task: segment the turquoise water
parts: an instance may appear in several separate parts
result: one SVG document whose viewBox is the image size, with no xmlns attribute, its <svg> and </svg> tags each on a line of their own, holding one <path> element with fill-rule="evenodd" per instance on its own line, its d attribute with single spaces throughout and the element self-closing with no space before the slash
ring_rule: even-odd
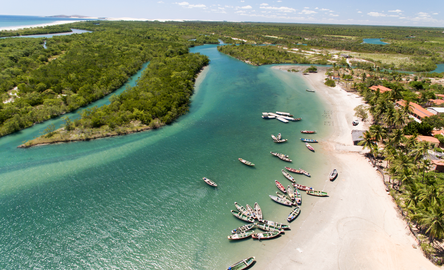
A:
<svg viewBox="0 0 444 270">
<path fill-rule="evenodd" d="M 444 72 L 444 64 L 437 64 L 437 68 L 434 70 L 430 72 L 433 72 L 440 73 Z"/>
<path fill-rule="evenodd" d="M 27 26 L 34 25 L 47 24 L 52 23 L 58 21 L 83 21 L 86 19 L 82 19 L 60 18 L 55 18 L 36 16 L 30 16 L 10 15 L 0 15 L 0 28 L 4 27 L 8 27 Z"/>
<path fill-rule="evenodd" d="M 328 160 L 321 146 L 314 143 L 316 153 L 310 153 L 299 139 L 301 129 L 316 129 L 319 134 L 311 138 L 322 139 L 328 130 L 324 117 L 327 113 L 316 94 L 305 92 L 306 86 L 299 75 L 273 69 L 269 66 L 254 67 L 219 53 L 213 44 L 191 49 L 210 56 L 211 63 L 198 80 L 189 113 L 173 124 L 158 130 L 92 141 L 19 149 L 17 145 L 38 135 L 50 123 L 60 124 L 60 119 L 53 120 L 0 139 L 0 269 L 38 268 L 42 269 L 105 268 L 136 269 L 221 269 L 247 256 L 256 256 L 258 268 L 265 263 L 265 259 L 287 242 L 291 231 L 278 239 L 259 242 L 252 239 L 231 243 L 226 238 L 230 230 L 244 224 L 232 216 L 229 210 L 234 208 L 235 201 L 243 205 L 258 202 L 262 208 L 266 219 L 284 222 L 290 210 L 271 201 L 268 196 L 276 193 L 274 178 L 288 185 L 280 170 L 289 164 L 269 155 L 270 151 L 282 152 L 294 159 L 290 167 L 303 168 L 312 174 L 312 178 L 296 175 L 297 182 L 320 189 L 324 189 Z M 275 120 L 263 120 L 260 116 L 263 111 L 289 111 L 303 121 L 284 124 Z M 291 225 L 295 230 L 308 214 L 310 205 L 318 198 L 304 196 L 301 216 Z M 270 135 L 280 133 L 290 141 L 283 144 L 273 144 Z M 248 167 L 237 161 L 238 156 L 256 163 L 255 169 Z M 218 183 L 217 189 L 208 186 L 201 180 L 204 175 Z"/>
<path fill-rule="evenodd" d="M 389 43 L 384 42 L 379 38 L 373 38 L 369 39 L 363 39 L 363 44 L 367 43 L 368 44 L 384 45 L 389 44 Z"/>
</svg>

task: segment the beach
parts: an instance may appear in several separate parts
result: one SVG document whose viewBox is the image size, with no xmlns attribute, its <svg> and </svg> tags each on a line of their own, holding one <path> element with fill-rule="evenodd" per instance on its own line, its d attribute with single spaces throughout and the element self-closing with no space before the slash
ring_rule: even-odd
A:
<svg viewBox="0 0 444 270">
<path fill-rule="evenodd" d="M 4 27 L 0 27 L 0 31 L 9 31 L 34 27 L 32 28 L 38 27 L 42 27 L 56 25 L 71 23 L 78 22 L 78 20 L 64 20 L 62 21 L 56 21 L 51 23 L 47 23 L 34 25 L 30 25 L 14 26 Z"/>
<path fill-rule="evenodd" d="M 361 123 L 353 128 L 352 123 L 355 118 L 353 109 L 364 102 L 357 94 L 346 92 L 338 86 L 331 88 L 324 85 L 326 67 L 318 67 L 318 73 L 296 76 L 303 76 L 307 83 L 326 104 L 326 110 L 331 110 L 332 131 L 326 142 L 319 143 L 329 155 L 329 166 L 338 170 L 339 174 L 335 181 L 326 184 L 324 188 L 329 194 L 329 198 L 319 198 L 314 204 L 310 213 L 299 228 L 292 227 L 290 238 L 284 245 L 280 246 L 276 256 L 268 258 L 267 264 L 261 264 L 262 269 L 398 269 L 438 269 L 422 253 L 417 246 L 416 240 L 409 230 L 406 223 L 397 211 L 397 207 L 391 196 L 387 193 L 380 174 L 363 155 L 362 147 L 353 145 L 351 138 L 351 129 L 368 129 L 368 123 Z M 287 65 L 273 67 L 285 70 L 293 67 Z"/>
</svg>

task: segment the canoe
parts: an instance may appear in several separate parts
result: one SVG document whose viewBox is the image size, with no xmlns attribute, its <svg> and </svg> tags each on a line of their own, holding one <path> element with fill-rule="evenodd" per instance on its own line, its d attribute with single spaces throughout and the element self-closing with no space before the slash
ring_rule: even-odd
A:
<svg viewBox="0 0 444 270">
<path fill-rule="evenodd" d="M 281 140 L 282 138 L 281 133 L 279 133 L 277 137 L 278 140 Z"/>
<path fill-rule="evenodd" d="M 250 166 L 255 166 L 255 164 L 253 164 L 253 163 L 241 158 L 238 158 L 239 161 L 244 164 Z"/>
<path fill-rule="evenodd" d="M 263 216 L 262 211 L 260 207 L 257 202 L 255 202 L 254 207 L 255 213 L 256 211 L 256 216 L 258 221 L 262 221 L 263 220 Z"/>
<path fill-rule="evenodd" d="M 294 191 L 295 196 L 295 200 L 298 205 L 301 205 L 302 203 L 302 196 L 300 192 L 299 192 L 297 188 L 295 188 Z"/>
<path fill-rule="evenodd" d="M 232 234 L 245 232 L 253 229 L 256 225 L 255 223 L 249 223 L 251 224 L 247 224 L 232 230 Z"/>
<path fill-rule="evenodd" d="M 279 229 L 289 230 L 290 228 L 290 226 L 286 224 L 276 222 L 267 220 L 265 220 L 260 224 L 265 224 L 270 226 L 275 227 Z"/>
<path fill-rule="evenodd" d="M 303 174 L 308 177 L 311 177 L 311 175 L 306 171 L 300 168 L 299 167 L 299 171 Z"/>
<path fill-rule="evenodd" d="M 305 192 L 309 195 L 321 197 L 326 197 L 328 196 L 327 192 L 321 191 L 312 190 L 308 190 Z"/>
<path fill-rule="evenodd" d="M 314 188 L 303 185 L 295 183 L 292 183 L 292 185 L 296 188 L 300 190 L 308 191 L 309 190 L 314 190 L 312 189 Z"/>
<path fill-rule="evenodd" d="M 285 178 L 287 178 L 289 181 L 294 182 L 295 182 L 295 180 L 293 176 L 292 176 L 287 172 L 282 169 L 281 171 Z"/>
<path fill-rule="evenodd" d="M 247 213 L 250 214 L 248 215 L 254 219 L 258 219 L 256 217 L 256 213 L 253 209 L 252 207 L 247 204 L 246 205 Z"/>
<path fill-rule="evenodd" d="M 289 140 L 287 139 L 281 139 L 279 140 L 274 140 L 275 143 L 281 143 L 286 142 Z"/>
<path fill-rule="evenodd" d="M 315 90 L 307 89 L 305 90 L 308 92 L 315 92 Z"/>
<path fill-rule="evenodd" d="M 204 182 L 211 186 L 216 187 L 217 187 L 217 184 L 211 180 L 205 177 L 203 177 Z"/>
<path fill-rule="evenodd" d="M 286 193 L 286 189 L 285 188 L 279 181 L 275 180 L 275 183 L 277 187 L 281 192 Z"/>
<path fill-rule="evenodd" d="M 277 117 L 273 115 L 262 115 L 262 118 L 265 119 L 274 119 Z"/>
<path fill-rule="evenodd" d="M 300 207 L 296 206 L 297 207 L 293 209 L 287 218 L 287 221 L 290 222 L 294 220 L 300 213 L 301 211 Z"/>
<path fill-rule="evenodd" d="M 241 220 L 248 222 L 254 223 L 254 219 L 239 212 L 232 210 L 231 209 L 231 213 L 236 217 Z"/>
<path fill-rule="evenodd" d="M 293 122 L 294 121 L 299 121 L 303 119 L 301 118 L 294 118 Z"/>
<path fill-rule="evenodd" d="M 314 139 L 301 138 L 301 141 L 305 142 L 314 143 L 318 143 L 318 141 Z"/>
<path fill-rule="evenodd" d="M 312 134 L 316 133 L 316 131 L 302 130 L 301 133 L 308 134 Z"/>
<path fill-rule="evenodd" d="M 233 264 L 226 269 L 229 270 L 242 270 L 247 268 L 251 265 L 252 265 L 255 260 L 255 257 L 249 257 L 249 258 L 242 260 Z"/>
<path fill-rule="evenodd" d="M 284 161 L 291 162 L 293 161 L 290 158 L 289 160 L 289 156 L 284 154 L 272 152 L 270 150 L 270 155 L 271 153 L 274 157 L 275 156 Z"/>
<path fill-rule="evenodd" d="M 278 140 L 276 136 L 272 134 L 271 136 L 274 141 L 277 141 Z"/>
<path fill-rule="evenodd" d="M 234 202 L 235 207 L 237 208 L 238 212 L 242 213 L 243 215 L 250 216 L 250 213 L 248 213 L 248 210 L 244 207 L 241 205 L 240 205 L 236 202 Z"/>
<path fill-rule="evenodd" d="M 301 174 L 303 173 L 299 170 L 288 167 L 285 167 L 285 168 L 287 171 L 299 174 Z"/>
<path fill-rule="evenodd" d="M 290 115 L 292 114 L 286 112 L 282 112 L 276 111 L 276 114 L 285 116 L 289 116 L 290 117 L 294 115 Z"/>
<path fill-rule="evenodd" d="M 253 239 L 263 240 L 264 239 L 270 239 L 279 236 L 281 233 L 281 231 L 279 231 L 275 230 L 277 231 L 272 231 L 260 233 L 256 233 L 252 235 Z"/>
<path fill-rule="evenodd" d="M 292 117 L 286 116 L 279 116 L 280 118 L 290 121 L 297 121 L 302 120 L 300 118 L 298 119 Z"/>
<path fill-rule="evenodd" d="M 277 197 L 285 201 L 287 201 L 291 203 L 291 205 L 297 205 L 293 202 L 292 202 L 290 198 L 286 195 L 279 192 L 276 192 Z"/>
<path fill-rule="evenodd" d="M 284 123 L 288 123 L 289 121 L 286 119 L 285 119 L 281 116 L 277 117 L 276 118 L 276 119 Z"/>
<path fill-rule="evenodd" d="M 335 169 L 330 173 L 329 178 L 329 180 L 332 181 L 337 177 L 338 173 L 336 169 Z"/>
<path fill-rule="evenodd" d="M 274 201 L 280 204 L 287 206 L 291 206 L 293 205 L 292 202 L 286 199 L 283 199 L 279 197 L 271 195 L 268 196 Z"/>
<path fill-rule="evenodd" d="M 283 233 L 283 230 L 269 225 L 267 224 L 258 223 L 256 226 L 260 229 L 264 231 L 282 231 Z"/>
<path fill-rule="evenodd" d="M 238 240 L 247 238 L 251 236 L 254 232 L 255 231 L 245 231 L 247 232 L 243 232 L 230 235 L 228 237 L 229 240 Z"/>
<path fill-rule="evenodd" d="M 309 144 L 307 143 L 305 143 L 306 146 L 310 151 L 315 152 L 314 148 Z"/>
<path fill-rule="evenodd" d="M 288 185 L 287 188 L 287 193 L 291 201 L 295 201 L 295 197 L 294 190 L 292 186 Z"/>
</svg>

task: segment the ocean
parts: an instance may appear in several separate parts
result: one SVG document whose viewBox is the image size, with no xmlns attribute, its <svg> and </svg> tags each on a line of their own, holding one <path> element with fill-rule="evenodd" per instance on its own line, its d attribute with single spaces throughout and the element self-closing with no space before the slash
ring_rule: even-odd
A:
<svg viewBox="0 0 444 270">
<path fill-rule="evenodd" d="M 31 16 L 9 15 L 0 15 L 0 28 L 7 27 L 28 26 L 46 24 L 52 23 L 58 21 L 82 21 L 86 19 L 82 19 L 60 18 L 49 17 L 35 16 Z"/>
<path fill-rule="evenodd" d="M 234 262 L 255 255 L 258 269 L 289 240 L 292 230 L 277 239 L 260 242 L 252 239 L 230 242 L 227 238 L 231 230 L 244 224 L 230 213 L 235 201 L 242 205 L 259 203 L 266 219 L 285 223 L 291 209 L 277 204 L 267 197 L 276 193 L 275 178 L 286 186 L 291 183 L 283 177 L 281 171 L 286 166 L 305 169 L 313 176 L 294 175 L 298 183 L 322 189 L 329 171 L 328 158 L 319 144 L 312 144 L 317 152 L 311 153 L 300 140 L 300 129 L 317 130 L 317 134 L 309 137 L 322 140 L 327 134 L 329 126 L 324 124 L 327 112 L 317 94 L 306 92 L 307 86 L 300 75 L 274 69 L 270 66 L 255 67 L 219 53 L 216 45 L 205 45 L 190 49 L 209 56 L 211 63 L 198 78 L 189 113 L 181 117 L 173 124 L 157 130 L 98 140 L 18 149 L 18 145 L 39 135 L 50 124 L 61 125 L 61 118 L 54 119 L 0 139 L 0 269 L 39 268 L 43 269 L 64 268 L 179 269 L 224 269 Z M 274 120 L 261 119 L 262 112 L 286 111 L 303 120 L 286 124 Z M 319 198 L 303 195 L 302 213 L 291 225 L 295 230 L 309 213 L 311 205 Z M 270 155 L 270 151 L 288 154 L 293 162 L 287 163 Z M 288 143 L 274 144 L 270 134 L 279 134 L 288 139 Z M 238 161 L 239 156 L 257 164 L 254 168 L 245 166 Z M 202 177 L 207 177 L 216 182 L 219 187 L 213 188 L 203 182 Z M 106 98 L 94 104 L 107 103 Z"/>
</svg>

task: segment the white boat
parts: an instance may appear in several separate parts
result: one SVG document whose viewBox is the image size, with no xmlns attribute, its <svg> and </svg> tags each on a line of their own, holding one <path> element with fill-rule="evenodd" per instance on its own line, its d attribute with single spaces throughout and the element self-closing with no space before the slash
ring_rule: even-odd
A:
<svg viewBox="0 0 444 270">
<path fill-rule="evenodd" d="M 282 138 L 281 133 L 279 133 L 277 137 L 278 140 L 281 140 Z"/>
<path fill-rule="evenodd" d="M 286 112 L 282 112 L 276 111 L 276 115 L 277 114 L 285 116 L 293 116 L 291 114 Z"/>
<path fill-rule="evenodd" d="M 265 119 L 274 119 L 277 117 L 273 115 L 268 115 L 266 116 L 262 115 L 262 118 Z"/>
<path fill-rule="evenodd" d="M 283 118 L 280 116 L 281 117 L 276 117 L 276 119 L 284 123 L 288 123 L 289 121 L 288 120 Z"/>
<path fill-rule="evenodd" d="M 281 118 L 291 121 L 296 121 L 296 119 L 292 117 L 286 116 L 280 116 Z"/>
<path fill-rule="evenodd" d="M 211 180 L 205 177 L 203 177 L 204 182 L 211 186 L 216 187 L 217 187 L 217 184 Z"/>
</svg>

